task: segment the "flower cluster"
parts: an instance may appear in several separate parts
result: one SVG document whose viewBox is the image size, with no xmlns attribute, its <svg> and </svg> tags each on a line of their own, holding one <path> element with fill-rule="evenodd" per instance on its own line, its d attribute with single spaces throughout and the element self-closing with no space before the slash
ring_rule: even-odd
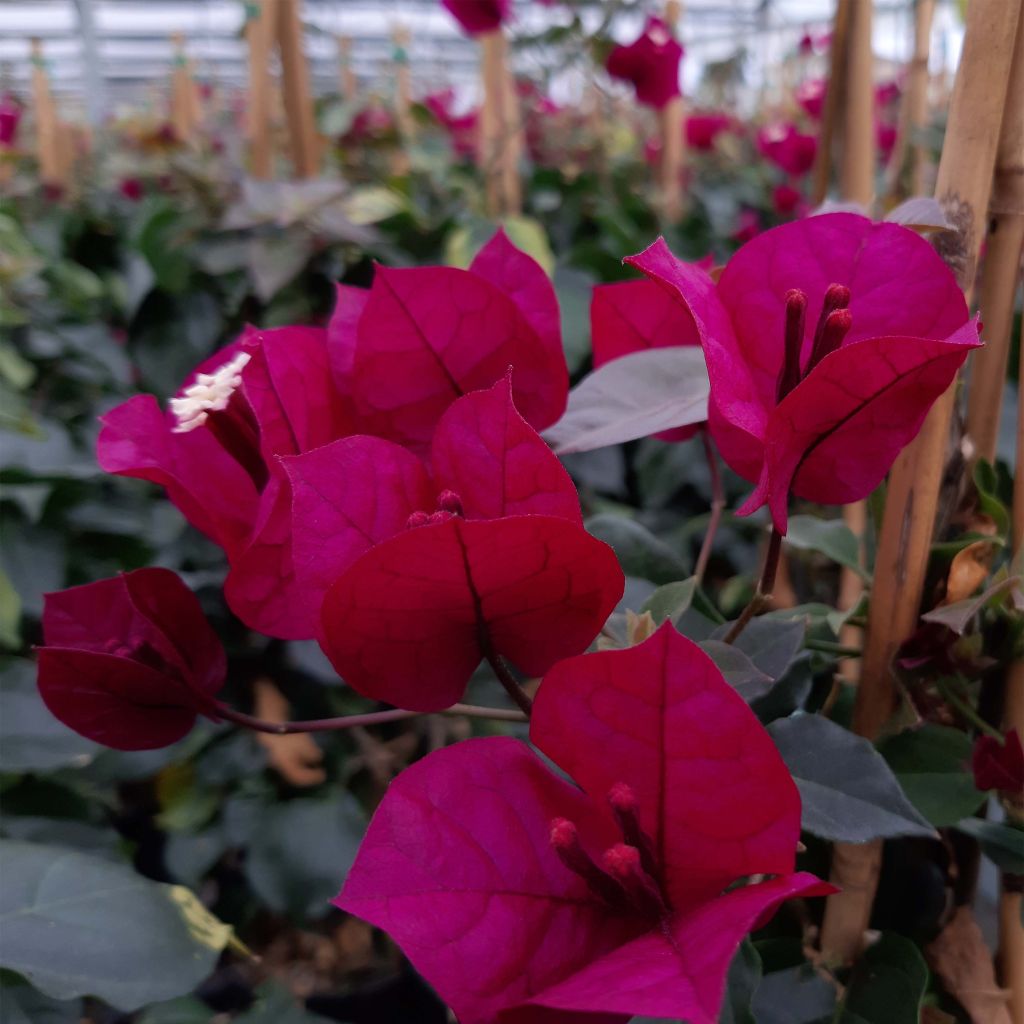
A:
<svg viewBox="0 0 1024 1024">
<path fill-rule="evenodd" d="M 566 412 L 568 383 L 556 293 L 542 268 L 498 231 L 467 268 L 377 269 L 369 291 L 341 285 L 326 327 L 251 328 L 196 369 L 164 410 L 154 396 L 138 395 L 105 415 L 97 453 L 104 470 L 157 483 L 191 523 L 223 548 L 229 567 L 224 593 L 233 611 L 248 627 L 279 638 L 315 638 L 341 677 L 361 695 L 413 712 L 443 711 L 459 701 L 475 669 L 486 660 L 529 718 L 529 740 L 568 780 L 517 739 L 479 738 L 436 751 L 398 776 L 379 806 L 336 905 L 385 929 L 465 1024 L 623 1021 L 636 1014 L 710 1024 L 718 1018 L 729 963 L 742 939 L 789 898 L 826 895 L 833 887 L 795 869 L 801 814 L 799 793 L 769 735 L 706 654 L 667 622 L 633 648 L 585 653 L 623 594 L 624 576 L 611 549 L 586 531 L 573 481 L 539 433 Z M 701 347 L 710 381 L 708 420 L 660 435 L 675 441 L 705 428 L 729 464 L 756 486 L 740 513 L 768 506 L 778 533 L 785 533 L 790 495 L 833 504 L 862 498 L 878 483 L 979 338 L 955 281 L 931 247 L 906 228 L 836 213 L 795 222 L 754 237 L 721 271 L 676 260 L 662 239 L 627 261 L 646 277 L 594 288 L 591 315 L 595 367 L 670 346 Z M 176 574 L 152 567 L 47 596 L 38 682 L 45 703 L 59 719 L 95 741 L 126 751 L 164 746 L 186 735 L 197 717 L 255 723 L 216 699 L 226 677 L 225 655 L 196 598 Z M 980 788 L 1018 787 L 1024 762 L 1016 733 L 1005 744 L 979 743 L 973 765 Z M 534 704 L 519 688 L 512 667 L 542 680 Z"/>
</svg>

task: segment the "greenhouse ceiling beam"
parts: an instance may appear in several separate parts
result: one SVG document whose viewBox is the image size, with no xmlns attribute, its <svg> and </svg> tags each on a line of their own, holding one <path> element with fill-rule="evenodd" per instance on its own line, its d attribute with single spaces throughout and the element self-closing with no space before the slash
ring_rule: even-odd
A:
<svg viewBox="0 0 1024 1024">
<path fill-rule="evenodd" d="M 105 88 L 98 49 L 93 6 L 93 0 L 75 0 L 80 33 L 84 70 L 85 102 L 88 120 L 94 126 L 101 125 L 106 108 L 104 90 Z"/>
</svg>

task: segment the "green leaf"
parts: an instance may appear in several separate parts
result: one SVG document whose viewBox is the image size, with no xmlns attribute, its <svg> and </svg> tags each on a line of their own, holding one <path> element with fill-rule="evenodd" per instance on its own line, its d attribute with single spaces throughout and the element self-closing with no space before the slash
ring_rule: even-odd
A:
<svg viewBox="0 0 1024 1024">
<path fill-rule="evenodd" d="M 185 996 L 147 1007 L 138 1018 L 137 1024 L 211 1024 L 212 1010 L 206 1003 L 192 996 Z"/>
<path fill-rule="evenodd" d="M 1018 575 L 1005 577 L 989 586 L 978 595 L 934 609 L 921 616 L 923 621 L 942 624 L 959 635 L 963 634 L 973 619 L 984 607 L 997 598 L 1004 600 L 1008 597 L 1019 607 L 1024 598 L 1020 597 L 1024 578 Z"/>
<path fill-rule="evenodd" d="M 101 749 L 97 744 L 80 736 L 57 720 L 47 708 L 39 695 L 35 679 L 35 663 L 25 659 L 10 659 L 0 671 L 0 772 L 50 771 L 63 766 L 82 766 L 89 763 Z"/>
<path fill-rule="evenodd" d="M 752 1009 L 756 1024 L 821 1024 L 825 1021 L 831 1021 L 831 1016 L 836 1004 L 836 988 L 806 964 L 766 973 L 754 994 Z"/>
<path fill-rule="evenodd" d="M 297 228 L 270 236 L 253 236 L 249 241 L 247 252 L 247 267 L 256 295 L 264 302 L 269 302 L 283 287 L 291 282 L 303 271 L 313 252 L 313 241 L 305 229 Z"/>
<path fill-rule="evenodd" d="M 735 646 L 715 640 L 707 640 L 697 644 L 713 660 L 725 679 L 748 703 L 767 693 L 772 684 L 772 679 L 758 669 L 748 655 Z"/>
<path fill-rule="evenodd" d="M 694 576 L 684 580 L 671 582 L 658 587 L 642 605 L 640 612 L 650 612 L 656 624 L 660 625 L 667 620 L 674 622 L 691 607 L 699 585 L 698 579 Z"/>
<path fill-rule="evenodd" d="M 570 375 L 575 374 L 582 366 L 591 352 L 590 318 L 589 311 L 593 286 L 596 282 L 594 276 L 584 271 L 572 267 L 560 266 L 555 269 L 553 280 L 561 313 L 561 326 L 563 346 Z"/>
<path fill-rule="evenodd" d="M 544 436 L 559 455 L 591 450 L 645 437 L 673 428 L 706 420 L 709 384 L 703 353 L 699 348 L 678 347 L 641 351 L 613 360 L 586 376 L 570 393 L 566 412 L 558 422 L 544 432 Z"/>
<path fill-rule="evenodd" d="M 256 892 L 273 910 L 300 918 L 320 918 L 331 909 L 330 900 L 336 895 L 354 858 L 367 824 L 358 805 L 349 793 L 336 791 L 327 799 L 301 798 L 264 808 L 252 837 L 245 864 L 246 875 Z"/>
<path fill-rule="evenodd" d="M 760 957 L 749 938 L 743 941 L 732 960 L 727 976 L 725 997 L 719 1017 L 719 1024 L 757 1024 L 752 1009 L 752 1001 L 756 990 L 761 980 L 762 966 Z"/>
<path fill-rule="evenodd" d="M 172 293 L 181 293 L 185 291 L 191 272 L 191 260 L 187 249 L 183 244 L 183 218 L 180 210 L 174 205 L 161 203 L 153 209 L 149 216 L 143 221 L 136 237 L 137 248 L 151 266 L 158 287 Z"/>
<path fill-rule="evenodd" d="M 255 1002 L 249 1010 L 234 1019 L 234 1024 L 327 1024 L 327 1019 L 306 1010 L 282 984 L 268 980 L 257 989 Z"/>
<path fill-rule="evenodd" d="M 20 632 L 21 608 L 21 601 L 19 596 L 6 573 L 0 567 L 0 645 L 12 649 L 18 649 L 21 643 Z"/>
<path fill-rule="evenodd" d="M 612 547 L 626 575 L 636 576 L 658 583 L 665 583 L 687 575 L 687 567 L 681 558 L 666 544 L 633 519 L 607 513 L 603 513 L 589 518 L 585 523 L 585 527 L 591 534 Z"/>
<path fill-rule="evenodd" d="M 82 1016 L 81 1000 L 55 1000 L 41 993 L 15 975 L 0 970 L 0 1014 L 5 1024 L 77 1024 Z"/>
<path fill-rule="evenodd" d="M 843 1001 L 839 1024 L 918 1024 L 929 977 L 927 966 L 916 945 L 907 938 L 886 932 L 880 939 L 866 950 L 855 968 Z"/>
<path fill-rule="evenodd" d="M 818 715 L 799 714 L 773 722 L 767 727 L 796 783 L 802 797 L 802 829 L 832 842 L 864 843 L 873 839 L 912 835 L 934 837 L 935 831 L 910 803 L 884 759 L 867 740 Z"/>
<path fill-rule="evenodd" d="M 784 676 L 799 654 L 803 644 L 806 631 L 806 622 L 802 619 L 783 621 L 768 620 L 762 617 L 752 620 L 734 642 L 736 648 L 748 655 L 753 664 L 771 680 L 778 680 Z M 713 634 L 712 639 L 720 641 L 727 633 L 731 624 L 724 624 Z"/>
<path fill-rule="evenodd" d="M 983 852 L 1004 872 L 1015 875 L 1024 875 L 1024 830 L 1000 823 L 987 821 L 979 818 L 965 818 L 956 824 L 956 829 L 973 837 L 978 841 Z"/>
<path fill-rule="evenodd" d="M 825 519 L 808 515 L 790 516 L 787 533 L 784 539 L 787 544 L 795 549 L 816 551 L 825 555 L 831 560 L 851 569 L 864 579 L 871 579 L 860 562 L 858 539 L 842 519 Z"/>
<path fill-rule="evenodd" d="M 931 724 L 927 724 L 919 728 L 902 732 L 883 741 L 878 749 L 895 774 L 907 796 L 921 814 L 937 827 L 949 826 L 976 811 L 985 798 L 975 787 L 970 765 L 972 746 L 970 738 L 960 730 Z"/>
<path fill-rule="evenodd" d="M 62 848 L 0 839 L 0 864 L 4 883 L 0 895 L 0 965 L 24 975 L 36 988 L 56 999 L 92 994 L 124 1012 L 189 992 L 210 973 L 231 936 L 231 929 L 209 914 L 189 890 L 149 881 L 127 866 Z"/>
<path fill-rule="evenodd" d="M 995 524 L 999 536 L 1005 537 L 1009 530 L 1009 512 L 999 496 L 999 480 L 994 466 L 986 460 L 979 458 L 974 467 L 973 476 L 978 502 L 978 511 L 990 517 Z"/>
</svg>

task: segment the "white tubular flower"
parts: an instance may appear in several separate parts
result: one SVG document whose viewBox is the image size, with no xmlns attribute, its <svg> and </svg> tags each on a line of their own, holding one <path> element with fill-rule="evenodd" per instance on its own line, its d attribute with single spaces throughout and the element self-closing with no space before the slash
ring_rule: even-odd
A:
<svg viewBox="0 0 1024 1024">
<path fill-rule="evenodd" d="M 226 410 L 232 394 L 242 383 L 241 372 L 251 359 L 250 353 L 239 352 L 229 361 L 210 374 L 204 373 L 197 374 L 195 380 L 178 396 L 170 400 L 169 406 L 177 421 L 172 431 L 180 433 L 188 432 L 204 424 L 210 412 Z"/>
</svg>

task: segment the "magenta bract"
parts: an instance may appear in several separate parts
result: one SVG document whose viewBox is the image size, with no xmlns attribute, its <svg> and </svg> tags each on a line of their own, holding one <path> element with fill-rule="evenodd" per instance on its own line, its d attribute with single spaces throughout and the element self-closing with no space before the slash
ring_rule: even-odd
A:
<svg viewBox="0 0 1024 1024">
<path fill-rule="evenodd" d="M 175 573 L 162 568 L 149 568 L 46 595 L 43 619 L 44 645 L 39 652 L 38 686 L 45 704 L 58 719 L 84 736 L 115 749 L 136 750 L 163 747 L 178 740 L 190 730 L 198 713 L 217 719 L 215 695 L 223 683 L 226 670 L 225 654 L 195 597 Z"/>
<path fill-rule="evenodd" d="M 615 46 L 606 60 L 606 69 L 611 76 L 632 83 L 640 103 L 659 109 L 680 94 L 679 69 L 684 50 L 665 21 L 654 16 L 648 18 L 642 34 L 632 44 Z"/>
<path fill-rule="evenodd" d="M 766 158 L 791 176 L 800 177 L 808 173 L 813 167 L 817 152 L 817 140 L 815 136 L 801 133 L 797 127 L 790 123 L 779 123 L 767 126 L 759 131 L 757 137 L 758 150 Z"/>
<path fill-rule="evenodd" d="M 470 35 L 476 35 L 496 30 L 510 18 L 512 7 L 511 0 L 441 0 L 442 4 L 455 18 L 464 31 Z"/>
<path fill-rule="evenodd" d="M 994 790 L 1020 797 L 1024 790 L 1024 749 L 1019 733 L 1012 727 L 1006 734 L 1003 743 L 991 736 L 981 735 L 976 739 L 972 757 L 972 768 L 976 787 L 981 791 Z"/>
<path fill-rule="evenodd" d="M 232 568 L 224 589 L 231 608 L 249 627 L 287 639 L 312 638 L 321 595 L 302 589 L 293 566 L 290 485 L 279 459 L 308 452 L 355 433 L 385 436 L 425 449 L 442 414 L 463 392 L 492 385 L 510 373 L 527 417 L 543 427 L 558 419 L 565 407 L 568 385 L 554 290 L 542 269 L 499 232 L 479 253 L 470 272 L 438 267 L 395 271 L 380 268 L 371 291 L 339 285 L 337 306 L 327 328 L 289 327 L 263 331 L 252 328 L 197 368 L 165 414 L 152 396 L 137 396 L 105 415 L 96 453 L 103 470 L 160 483 L 191 523 L 224 548 Z"/>
<path fill-rule="evenodd" d="M 638 648 L 575 657 L 556 666 L 542 683 L 531 723 L 531 739 L 579 788 L 552 773 L 526 746 L 509 738 L 472 740 L 428 756 L 395 780 L 375 815 L 336 905 L 385 929 L 465 1024 L 625 1020 L 636 1014 L 711 1024 L 718 1016 L 729 961 L 743 937 L 791 896 L 826 895 L 833 887 L 794 869 L 801 809 L 796 788 L 765 730 L 703 652 L 667 624 Z M 776 875 L 768 882 L 742 884 L 750 875 Z"/>
<path fill-rule="evenodd" d="M 697 150 L 704 151 L 709 151 L 713 150 L 716 138 L 732 126 L 733 120 L 728 115 L 716 113 L 690 114 L 686 121 L 685 130 L 688 145 Z"/>
<path fill-rule="evenodd" d="M 716 285 L 706 273 L 675 258 L 662 240 L 627 261 L 673 292 L 687 309 L 702 339 L 711 383 L 709 426 L 721 454 L 735 471 L 758 486 L 740 512 L 744 515 L 767 503 L 779 530 L 786 530 L 788 494 L 831 505 L 862 499 L 881 481 L 898 452 L 915 436 L 930 406 L 948 386 L 971 349 L 980 345 L 977 321 L 969 321 L 967 306 L 952 274 L 931 246 L 913 231 L 891 223 L 876 224 L 850 213 L 806 218 L 763 233 L 736 252 Z M 789 333 L 796 331 L 787 364 L 787 306 L 792 292 L 801 294 L 807 315 Z M 848 305 L 833 312 L 828 331 L 815 325 L 834 284 Z M 783 388 L 788 365 L 793 372 Z"/>
<path fill-rule="evenodd" d="M 359 692 L 414 710 L 436 710 L 456 702 L 488 645 L 531 674 L 542 674 L 558 657 L 578 653 L 593 639 L 621 595 L 624 581 L 611 550 L 584 531 L 573 482 L 544 442 L 516 411 L 507 379 L 456 400 L 438 423 L 427 464 L 397 444 L 366 436 L 349 437 L 285 462 L 294 493 L 295 566 L 302 590 L 312 604 L 323 602 L 317 638 L 340 674 Z"/>
</svg>

